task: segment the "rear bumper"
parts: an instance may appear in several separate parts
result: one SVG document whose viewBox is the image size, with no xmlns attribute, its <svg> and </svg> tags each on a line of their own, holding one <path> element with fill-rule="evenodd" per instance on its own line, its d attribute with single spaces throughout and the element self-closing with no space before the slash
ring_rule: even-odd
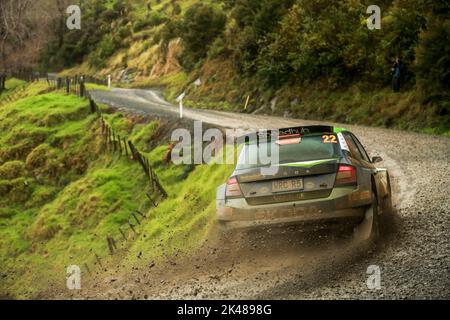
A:
<svg viewBox="0 0 450 320">
<path fill-rule="evenodd" d="M 230 199 L 226 201 L 217 200 L 217 218 L 221 227 L 225 229 L 254 228 L 269 226 L 281 226 L 298 225 L 325 224 L 329 223 L 338 224 L 356 223 L 361 222 L 364 217 L 365 207 L 371 203 L 371 195 L 370 193 L 350 188 L 334 188 L 329 197 L 325 198 L 310 200 L 253 206 L 248 205 L 245 199 Z"/>
</svg>

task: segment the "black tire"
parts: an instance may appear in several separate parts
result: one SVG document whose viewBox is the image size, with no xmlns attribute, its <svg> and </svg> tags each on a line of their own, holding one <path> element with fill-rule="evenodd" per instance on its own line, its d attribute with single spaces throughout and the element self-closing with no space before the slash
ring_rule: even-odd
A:
<svg viewBox="0 0 450 320">
<path fill-rule="evenodd" d="M 380 238 L 381 231 L 380 220 L 379 210 L 378 199 L 375 193 L 373 191 L 372 194 L 372 199 L 373 197 L 372 205 L 373 215 L 372 230 L 371 235 L 369 241 L 372 243 L 377 243 Z"/>
<path fill-rule="evenodd" d="M 383 198 L 383 213 L 384 217 L 388 217 L 386 216 L 389 215 L 393 213 L 392 197 L 390 181 L 389 174 L 387 178 L 388 188 L 388 194 L 387 196 Z"/>
<path fill-rule="evenodd" d="M 371 245 L 375 243 L 379 240 L 380 236 L 380 219 L 378 211 L 378 201 L 375 192 L 372 192 L 372 204 L 366 208 L 365 215 L 363 222 L 354 229 L 354 240 L 360 242 L 361 242 L 365 245 Z"/>
</svg>

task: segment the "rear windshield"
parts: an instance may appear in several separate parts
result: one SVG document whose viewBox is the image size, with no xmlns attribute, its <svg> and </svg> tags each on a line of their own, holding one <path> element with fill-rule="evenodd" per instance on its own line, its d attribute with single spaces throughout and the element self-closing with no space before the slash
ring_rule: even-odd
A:
<svg viewBox="0 0 450 320">
<path fill-rule="evenodd" d="M 275 143 L 277 143 L 279 155 L 278 161 L 271 163 L 272 165 L 317 160 L 321 160 L 335 158 L 339 157 L 339 147 L 336 136 L 332 134 L 321 135 L 310 135 L 301 137 L 301 141 L 298 143 L 280 144 L 275 141 L 257 144 L 256 143 L 244 144 L 240 153 L 237 164 L 237 169 L 243 169 L 267 165 L 267 159 L 264 159 L 264 154 L 271 158 Z M 262 160 L 260 155 L 263 155 Z"/>
</svg>

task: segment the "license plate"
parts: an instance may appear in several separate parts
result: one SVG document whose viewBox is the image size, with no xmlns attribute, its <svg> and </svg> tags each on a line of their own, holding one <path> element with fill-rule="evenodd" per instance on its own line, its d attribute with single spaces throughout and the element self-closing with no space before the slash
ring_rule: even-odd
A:
<svg viewBox="0 0 450 320">
<path fill-rule="evenodd" d="M 277 180 L 272 182 L 272 191 L 275 192 L 281 192 L 299 190 L 303 189 L 303 179 L 298 178 L 296 179 L 289 179 Z"/>
</svg>

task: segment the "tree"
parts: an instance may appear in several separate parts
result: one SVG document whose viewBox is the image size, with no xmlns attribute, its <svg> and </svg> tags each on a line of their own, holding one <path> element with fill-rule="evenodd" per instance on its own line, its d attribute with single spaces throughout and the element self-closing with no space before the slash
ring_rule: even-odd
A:
<svg viewBox="0 0 450 320">
<path fill-rule="evenodd" d="M 433 17 L 426 30 L 420 34 L 419 44 L 416 50 L 416 58 L 415 67 L 417 75 L 417 80 L 419 84 L 429 92 L 450 92 L 450 20 Z"/>
<path fill-rule="evenodd" d="M 2 0 L 0 3 L 0 68 L 5 69 L 21 69 L 30 68 L 35 62 L 40 50 L 44 46 L 48 29 L 49 17 L 53 10 L 46 10 L 47 1 L 41 0 L 36 1 L 30 0 Z"/>
<path fill-rule="evenodd" d="M 196 63 L 207 55 L 209 45 L 223 32 L 226 20 L 226 16 L 221 12 L 208 5 L 198 3 L 187 10 L 183 18 L 182 25 L 183 32 L 181 35 L 183 42 L 184 48 L 181 61 L 184 67 L 189 70 L 193 68 Z"/>
</svg>

